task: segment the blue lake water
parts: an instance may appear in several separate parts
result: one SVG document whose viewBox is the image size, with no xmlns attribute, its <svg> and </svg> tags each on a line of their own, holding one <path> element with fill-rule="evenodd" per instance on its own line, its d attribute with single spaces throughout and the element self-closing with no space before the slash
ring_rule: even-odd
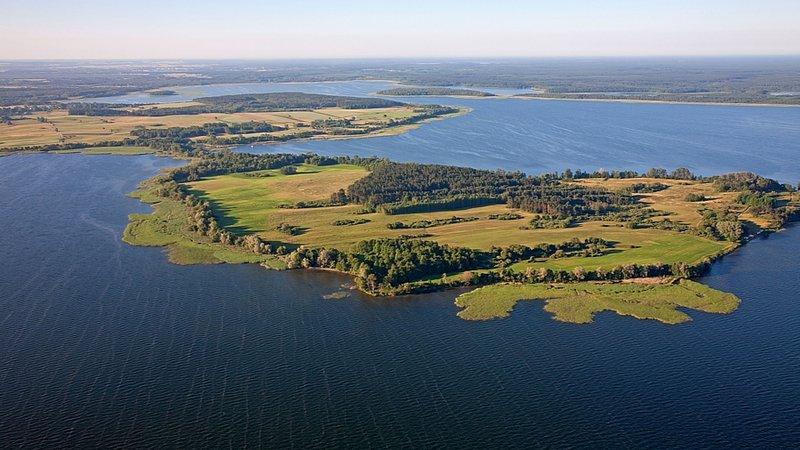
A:
<svg viewBox="0 0 800 450">
<path fill-rule="evenodd" d="M 378 155 L 401 161 L 422 161 L 494 169 L 521 170 L 531 173 L 566 169 L 631 169 L 644 170 L 656 166 L 672 169 L 683 166 L 705 175 L 747 170 L 796 184 L 800 177 L 800 107 L 775 107 L 556 101 L 552 100 L 440 98 L 436 97 L 397 97 L 396 100 L 414 103 L 435 103 L 468 107 L 473 111 L 463 116 L 427 124 L 411 132 L 396 136 L 347 140 L 295 142 L 279 144 L 241 146 L 237 150 L 248 152 L 313 152 L 330 155 Z M 99 102 L 128 103 L 147 103 L 189 100 L 203 96 L 294 91 L 334 95 L 368 96 L 393 85 L 382 80 L 322 83 L 257 83 L 177 87 L 178 96 L 156 97 L 140 93 L 123 96 L 92 99 Z M 521 92 L 516 90 L 482 89 L 505 95 Z"/>
<path fill-rule="evenodd" d="M 240 152 L 313 152 L 329 155 L 378 155 L 401 161 L 423 161 L 493 169 L 520 170 L 530 173 L 579 168 L 584 170 L 607 169 L 634 169 L 642 171 L 655 166 L 672 169 L 683 166 L 704 175 L 747 170 L 795 184 L 800 180 L 800 160 L 791 156 L 800 154 L 800 108 L 598 102 L 507 99 L 408 98 L 399 100 L 456 105 L 472 108 L 471 112 L 463 116 L 431 123 L 409 133 L 396 136 L 348 140 L 311 141 L 237 147 Z"/>
<path fill-rule="evenodd" d="M 331 447 L 475 447 L 798 447 L 800 437 L 800 226 L 752 242 L 718 262 L 703 282 L 741 297 L 741 309 L 727 316 L 690 312 L 695 321 L 675 327 L 602 313 L 593 324 L 581 326 L 554 322 L 536 302 L 519 304 L 509 319 L 475 323 L 456 318 L 455 292 L 392 299 L 370 298 L 356 294 L 341 300 L 323 299 L 348 279 L 334 274 L 302 271 L 272 272 L 250 265 L 177 266 L 168 263 L 160 248 L 131 247 L 119 240 L 128 214 L 149 208 L 126 195 L 139 181 L 176 162 L 149 156 L 18 155 L 0 158 L 0 249 L 0 440 L 4 447 L 146 447 Z M 473 106 L 471 115 L 430 124 L 399 137 L 268 146 L 264 149 L 375 153 L 402 159 L 538 171 L 563 166 L 592 168 L 592 160 L 605 167 L 649 166 L 649 160 L 670 167 L 681 165 L 714 173 L 740 167 L 790 181 L 798 179 L 798 109 L 489 100 L 425 99 Z M 497 133 L 504 143 L 483 149 L 498 117 L 518 117 L 519 133 Z M 468 122 L 492 124 L 466 136 Z M 726 128 L 706 129 L 700 124 L 723 124 Z M 423 149 L 405 141 L 430 143 Z"/>
</svg>

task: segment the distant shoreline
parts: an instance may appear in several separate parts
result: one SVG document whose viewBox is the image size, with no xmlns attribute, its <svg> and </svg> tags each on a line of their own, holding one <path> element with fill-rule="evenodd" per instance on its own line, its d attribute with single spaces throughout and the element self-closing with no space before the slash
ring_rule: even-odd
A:
<svg viewBox="0 0 800 450">
<path fill-rule="evenodd" d="M 599 99 L 577 98 L 543 97 L 538 97 L 522 95 L 516 95 L 514 96 L 498 96 L 494 98 L 512 98 L 528 100 L 559 101 L 585 102 L 624 103 L 657 104 L 673 104 L 688 105 L 711 106 L 726 106 L 749 107 L 766 107 L 795 108 L 800 107 L 800 104 L 785 104 L 763 103 L 724 102 L 703 102 L 681 101 L 655 100 L 627 99 L 617 98 Z"/>
</svg>

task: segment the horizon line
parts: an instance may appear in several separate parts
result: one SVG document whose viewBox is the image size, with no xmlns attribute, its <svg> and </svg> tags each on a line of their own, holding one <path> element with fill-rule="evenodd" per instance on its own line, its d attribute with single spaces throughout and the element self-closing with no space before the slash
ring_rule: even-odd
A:
<svg viewBox="0 0 800 450">
<path fill-rule="evenodd" d="M 6 58 L 0 57 L 0 62 L 10 61 L 15 62 L 29 61 L 34 62 L 61 61 L 170 61 L 174 60 L 185 61 L 303 61 L 390 60 L 462 60 L 471 59 L 494 60 L 576 59 L 675 59 L 680 58 L 691 59 L 714 58 L 800 58 L 800 52 L 796 53 L 750 54 L 677 54 L 641 55 L 543 55 L 491 56 L 485 55 L 463 56 L 367 56 L 359 57 L 355 56 L 329 57 L 322 56 L 318 57 L 314 56 L 289 58 L 285 57 L 148 57 L 82 57 L 60 58 L 40 58 L 36 57 L 24 58 Z"/>
</svg>

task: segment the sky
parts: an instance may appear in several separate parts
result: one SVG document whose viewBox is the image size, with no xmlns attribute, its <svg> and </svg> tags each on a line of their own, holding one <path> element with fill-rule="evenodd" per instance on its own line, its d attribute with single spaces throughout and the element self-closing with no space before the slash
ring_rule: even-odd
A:
<svg viewBox="0 0 800 450">
<path fill-rule="evenodd" d="M 535 57 L 580 56 L 777 55 L 800 55 L 800 0 L 605 0 L 512 1 L 430 0 L 341 0 L 223 1 L 191 0 L 115 0 L 21 1 L 3 0 L 0 10 L 0 59 L 145 58 L 358 58 L 395 57 Z"/>
</svg>

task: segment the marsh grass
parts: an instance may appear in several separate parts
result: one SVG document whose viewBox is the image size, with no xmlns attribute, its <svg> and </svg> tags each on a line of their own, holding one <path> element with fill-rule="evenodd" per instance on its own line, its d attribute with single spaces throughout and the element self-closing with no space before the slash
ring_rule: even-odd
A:
<svg viewBox="0 0 800 450">
<path fill-rule="evenodd" d="M 661 284 L 614 283 L 533 284 L 499 284 L 479 288 L 456 297 L 455 304 L 462 309 L 457 315 L 464 320 L 486 320 L 507 317 L 519 301 L 540 300 L 545 302 L 544 309 L 553 315 L 554 320 L 572 323 L 590 323 L 598 312 L 611 311 L 624 316 L 653 320 L 668 324 L 677 324 L 691 320 L 690 316 L 680 309 L 688 309 L 710 313 L 725 314 L 733 312 L 738 306 L 740 301 L 735 295 L 715 290 L 699 283 L 688 280 L 680 280 L 676 282 Z"/>
</svg>

